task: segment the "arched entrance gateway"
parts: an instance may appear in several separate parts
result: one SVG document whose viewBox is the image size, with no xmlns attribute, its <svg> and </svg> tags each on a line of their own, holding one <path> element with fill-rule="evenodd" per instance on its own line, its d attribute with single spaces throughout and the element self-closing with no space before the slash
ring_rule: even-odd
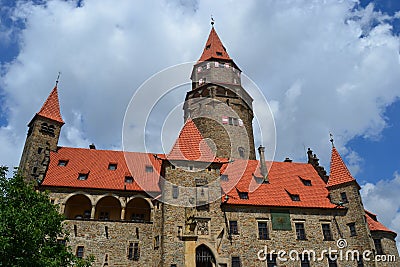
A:
<svg viewBox="0 0 400 267">
<path fill-rule="evenodd" d="M 212 267 L 216 266 L 216 263 L 214 255 L 208 247 L 204 245 L 200 245 L 200 246 L 196 248 L 196 267 Z"/>
</svg>

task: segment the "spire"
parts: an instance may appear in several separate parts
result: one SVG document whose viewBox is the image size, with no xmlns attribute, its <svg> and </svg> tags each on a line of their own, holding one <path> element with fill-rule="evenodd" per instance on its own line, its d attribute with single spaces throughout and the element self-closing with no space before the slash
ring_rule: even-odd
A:
<svg viewBox="0 0 400 267">
<path fill-rule="evenodd" d="M 167 159 L 172 160 L 188 160 L 192 161 L 213 162 L 215 157 L 215 154 L 204 139 L 192 119 L 188 118 L 177 139 L 173 147 L 167 157 Z"/>
<path fill-rule="evenodd" d="M 215 30 L 213 23 L 215 22 L 212 18 L 212 28 L 207 41 L 203 52 L 199 60 L 200 62 L 209 60 L 213 58 L 216 59 L 231 60 L 231 59 L 226 51 L 226 49 L 223 45 L 218 35 Z"/>
<path fill-rule="evenodd" d="M 51 92 L 40 110 L 37 114 L 38 115 L 58 122 L 64 124 L 64 122 L 61 116 L 58 95 L 57 85 L 58 83 L 58 78 L 55 86 Z"/>
<path fill-rule="evenodd" d="M 335 147 L 332 147 L 332 154 L 331 159 L 330 174 L 329 179 L 327 185 L 328 187 L 346 183 L 351 182 L 356 180 L 352 177 L 352 176 Z"/>
</svg>

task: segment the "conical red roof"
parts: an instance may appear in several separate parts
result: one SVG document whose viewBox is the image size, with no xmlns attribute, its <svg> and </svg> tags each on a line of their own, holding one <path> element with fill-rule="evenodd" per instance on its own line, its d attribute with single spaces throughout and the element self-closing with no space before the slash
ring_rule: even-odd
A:
<svg viewBox="0 0 400 267">
<path fill-rule="evenodd" d="M 58 95 L 57 85 L 56 85 L 51 92 L 40 110 L 37 114 L 38 115 L 61 123 L 64 124 L 64 122 L 61 116 Z"/>
<path fill-rule="evenodd" d="M 213 26 L 212 28 L 207 41 L 203 52 L 199 60 L 200 61 L 205 61 L 209 60 L 213 58 L 218 59 L 231 60 L 227 52 Z"/>
<path fill-rule="evenodd" d="M 192 161 L 213 162 L 215 158 L 215 154 L 204 139 L 193 121 L 189 118 L 186 122 L 179 135 L 179 136 L 170 152 L 167 157 L 167 159 L 172 160 L 188 160 Z"/>
<path fill-rule="evenodd" d="M 333 186 L 346 183 L 349 182 L 355 181 L 355 180 L 352 176 L 335 147 L 333 147 L 332 150 L 330 170 L 330 175 L 329 177 L 327 186 Z"/>
</svg>

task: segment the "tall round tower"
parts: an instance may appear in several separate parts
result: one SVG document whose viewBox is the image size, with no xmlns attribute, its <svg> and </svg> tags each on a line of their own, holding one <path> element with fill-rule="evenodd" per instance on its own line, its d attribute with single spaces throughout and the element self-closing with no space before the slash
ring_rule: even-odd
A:
<svg viewBox="0 0 400 267">
<path fill-rule="evenodd" d="M 194 65 L 191 77 L 192 83 L 192 90 L 187 92 L 184 107 L 184 117 L 185 121 L 190 117 L 194 122 L 204 138 L 208 138 L 211 147 L 216 148 L 216 157 L 231 158 L 255 159 L 255 150 L 252 124 L 253 116 L 252 104 L 253 100 L 241 85 L 241 71 L 235 63 L 229 56 L 213 26 L 203 52 L 198 62 Z"/>
</svg>

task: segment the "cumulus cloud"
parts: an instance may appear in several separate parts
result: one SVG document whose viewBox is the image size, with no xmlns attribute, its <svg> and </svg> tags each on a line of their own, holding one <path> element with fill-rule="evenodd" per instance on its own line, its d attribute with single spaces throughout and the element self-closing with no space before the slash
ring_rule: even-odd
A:
<svg viewBox="0 0 400 267">
<path fill-rule="evenodd" d="M 14 61 L 4 65 L 5 74 L 1 77 L 9 111 L 8 123 L 16 130 L 16 141 L 23 143 L 23 134 L 26 123 L 40 107 L 51 88 L 57 72 L 61 70 L 60 97 L 66 132 L 81 131 L 81 140 L 89 139 L 104 148 L 120 146 L 123 115 L 130 98 L 138 86 L 153 74 L 165 67 L 183 62 L 196 60 L 201 52 L 209 30 L 208 19 L 211 10 L 216 20 L 216 27 L 228 51 L 245 73 L 256 82 L 272 105 L 277 125 L 277 160 L 283 159 L 286 155 L 298 160 L 304 160 L 304 146 L 314 147 L 322 162 L 329 162 L 328 132 L 333 130 L 338 145 L 343 146 L 355 136 L 377 138 L 386 124 L 383 114 L 385 107 L 392 103 L 400 93 L 397 85 L 400 81 L 398 55 L 398 38 L 392 34 L 387 16 L 375 11 L 371 5 L 364 9 L 354 9 L 354 1 L 260 1 L 234 2 L 229 5 L 210 1 L 174 2 L 140 2 L 133 4 L 128 1 L 98 1 L 86 0 L 79 8 L 76 1 L 51 1 L 44 5 L 35 5 L 28 1 L 21 2 L 13 12 L 14 20 L 25 20 L 25 27 L 20 34 L 20 53 Z M 79 111 L 85 122 L 85 129 L 73 127 L 74 111 Z M 62 135 L 61 144 L 71 144 L 66 135 Z M 229 9 L 236 10 L 235 16 L 229 16 Z"/>
<path fill-rule="evenodd" d="M 367 183 L 362 186 L 361 195 L 363 199 L 366 209 L 377 214 L 378 214 L 378 220 L 385 224 L 388 227 L 398 233 L 400 233 L 400 204 L 399 200 L 400 184 L 400 174 L 396 172 L 393 178 L 389 180 L 381 180 L 375 184 L 373 183 Z M 397 236 L 397 245 L 400 249 L 400 238 Z"/>
</svg>

